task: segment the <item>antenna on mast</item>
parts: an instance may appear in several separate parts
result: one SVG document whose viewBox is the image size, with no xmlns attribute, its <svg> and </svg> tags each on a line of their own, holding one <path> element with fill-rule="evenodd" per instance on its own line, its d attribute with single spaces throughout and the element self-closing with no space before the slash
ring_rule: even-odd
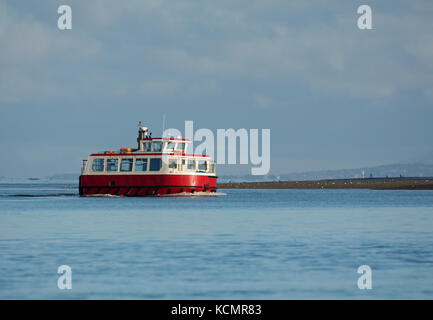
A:
<svg viewBox="0 0 433 320">
<path fill-rule="evenodd" d="M 165 128 L 166 124 L 166 115 L 164 112 L 163 116 L 162 131 L 161 137 L 165 136 L 164 135 Z"/>
</svg>

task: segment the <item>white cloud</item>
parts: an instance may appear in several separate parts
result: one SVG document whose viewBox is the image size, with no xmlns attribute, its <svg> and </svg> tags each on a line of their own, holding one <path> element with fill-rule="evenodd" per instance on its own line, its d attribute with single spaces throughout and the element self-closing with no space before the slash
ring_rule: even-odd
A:
<svg viewBox="0 0 433 320">
<path fill-rule="evenodd" d="M 262 109 L 270 109 L 272 105 L 272 100 L 269 98 L 263 95 L 258 94 L 253 96 L 253 103 L 257 108 Z"/>
<path fill-rule="evenodd" d="M 52 99 L 70 97 L 74 95 L 75 88 L 72 87 L 68 88 L 57 82 L 55 80 L 44 77 L 43 74 L 33 72 L 30 70 L 23 70 L 15 68 L 5 67 L 0 74 L 0 102 L 13 103 L 39 101 L 44 101 Z"/>
<path fill-rule="evenodd" d="M 138 93 L 145 95 L 167 95 L 171 94 L 180 89 L 181 85 L 182 84 L 178 81 L 174 80 L 157 80 L 153 79 L 155 80 L 148 80 L 141 83 L 138 87 Z"/>
<path fill-rule="evenodd" d="M 5 45 L 0 52 L 0 63 L 16 69 L 9 72 L 26 78 L 21 83 L 2 75 L 0 84 L 1 100 L 19 100 L 20 96 L 9 89 L 14 85 L 23 98 L 33 95 L 37 87 L 24 87 L 31 84 L 32 74 L 28 72 L 35 64 L 44 65 L 48 74 L 60 74 L 49 64 L 61 56 L 67 67 L 82 71 L 82 79 L 95 79 L 96 92 L 114 92 L 116 80 L 122 88 L 135 87 L 137 82 L 141 83 L 135 93 L 142 94 L 174 93 L 197 85 L 184 85 L 187 79 L 209 78 L 214 82 L 208 89 L 215 91 L 215 84 L 230 79 L 251 78 L 266 82 L 291 80 L 303 83 L 315 91 L 356 98 L 387 99 L 404 89 L 419 90 L 427 94 L 433 79 L 433 40 L 430 34 L 433 22 L 426 17 L 419 19 L 414 13 L 420 14 L 420 8 L 415 4 L 399 10 L 395 8 L 391 13 L 373 11 L 375 30 L 361 31 L 356 28 L 356 10 L 348 4 L 340 7 L 332 6 L 332 2 L 317 3 L 276 1 L 269 2 L 257 1 L 236 2 L 192 1 L 129 1 L 125 4 L 110 0 L 73 5 L 73 15 L 80 14 L 80 20 L 76 19 L 71 33 L 61 33 L 56 27 L 27 16 L 22 17 L 9 9 L 10 14 L 0 21 L 0 42 Z M 138 79 L 129 76 L 127 70 L 133 68 L 134 61 L 138 68 L 154 72 L 146 76 L 151 80 Z M 104 77 L 95 77 L 92 64 L 88 69 L 80 66 L 87 61 L 105 64 Z M 49 87 L 55 83 L 54 78 L 37 76 L 39 85 Z M 81 81 L 75 83 L 78 92 L 92 83 Z M 410 58 L 418 65 L 415 69 Z M 163 70 L 164 76 L 155 75 Z M 113 65 L 117 65 L 117 69 L 110 70 Z M 177 80 L 172 80 L 171 75 L 175 75 Z M 111 32 L 117 35 L 110 37 Z"/>
<path fill-rule="evenodd" d="M 192 94 L 196 96 L 204 94 L 215 93 L 218 89 L 218 84 L 215 80 L 209 79 L 197 79 L 192 81 L 186 80 L 182 81 L 171 79 L 152 79 L 143 81 L 138 87 L 137 90 L 138 94 L 144 95 L 165 96 L 169 95 L 186 93 L 187 94 Z"/>
<path fill-rule="evenodd" d="M 0 73 L 0 102 L 11 102 L 36 101 L 68 96 L 72 95 L 80 85 L 80 83 L 70 86 L 66 86 L 63 80 L 70 78 L 69 72 L 80 69 L 80 65 L 84 62 L 95 61 L 104 53 L 101 43 L 82 33 L 73 31 L 58 31 L 56 20 L 56 11 L 53 9 L 53 21 L 51 25 L 24 14 L 20 15 L 8 7 L 4 1 L 0 7 L 2 11 L 0 22 L 0 41 L 2 45 L 0 51 L 0 65 L 2 65 Z"/>
</svg>

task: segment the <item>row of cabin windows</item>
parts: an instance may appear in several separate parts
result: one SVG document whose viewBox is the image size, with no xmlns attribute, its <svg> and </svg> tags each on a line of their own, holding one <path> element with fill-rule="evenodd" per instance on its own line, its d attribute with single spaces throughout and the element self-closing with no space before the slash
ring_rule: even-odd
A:
<svg viewBox="0 0 433 320">
<path fill-rule="evenodd" d="M 145 142 L 144 145 L 144 152 L 162 152 L 163 146 L 163 142 Z M 174 152 L 175 151 L 184 151 L 185 149 L 185 143 L 177 143 L 169 141 L 164 143 L 165 147 L 164 146 L 164 151 Z"/>
<path fill-rule="evenodd" d="M 137 158 L 135 162 L 135 171 L 159 171 L 162 166 L 162 160 L 158 158 L 150 158 L 150 162 L 148 158 Z M 106 159 L 106 166 L 105 171 L 110 172 L 117 172 L 119 168 L 119 159 L 115 158 Z M 133 167 L 134 163 L 133 159 L 121 159 L 120 166 L 120 171 L 123 172 L 133 171 Z M 93 171 L 100 172 L 104 171 L 104 167 L 105 159 L 101 158 L 93 159 L 92 168 Z M 148 163 L 150 163 L 149 169 L 148 167 Z"/>
<path fill-rule="evenodd" d="M 135 169 L 134 166 L 134 162 L 132 158 L 127 158 L 121 159 L 119 168 L 119 158 L 114 158 L 108 159 L 98 158 L 93 160 L 92 166 L 92 170 L 98 172 L 103 172 L 106 159 L 106 164 L 105 171 L 110 172 L 129 172 L 133 171 L 137 172 L 150 171 L 160 171 L 162 167 L 162 159 L 158 158 L 135 158 Z M 215 163 L 211 163 L 210 167 L 207 160 L 179 159 L 169 159 L 168 167 L 171 169 L 184 170 L 192 170 L 200 172 L 201 171 L 205 172 L 209 171 L 213 173 L 215 172 Z"/>
</svg>

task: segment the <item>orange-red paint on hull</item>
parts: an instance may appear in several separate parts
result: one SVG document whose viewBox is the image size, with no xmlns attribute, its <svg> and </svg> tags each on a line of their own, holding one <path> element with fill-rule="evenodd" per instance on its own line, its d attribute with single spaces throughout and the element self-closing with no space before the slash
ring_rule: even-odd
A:
<svg viewBox="0 0 433 320">
<path fill-rule="evenodd" d="M 79 191 L 81 196 L 90 195 L 101 195 L 105 194 L 123 196 L 150 196 L 181 193 L 184 192 L 188 193 L 201 192 L 215 192 L 217 188 L 216 182 L 217 176 L 197 175 L 180 175 L 172 174 L 150 175 L 129 175 L 80 175 L 80 182 Z"/>
</svg>

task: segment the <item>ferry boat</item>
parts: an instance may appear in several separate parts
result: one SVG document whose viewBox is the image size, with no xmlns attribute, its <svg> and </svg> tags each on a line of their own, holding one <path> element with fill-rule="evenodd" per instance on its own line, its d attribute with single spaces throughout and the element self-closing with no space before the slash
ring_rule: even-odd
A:
<svg viewBox="0 0 433 320">
<path fill-rule="evenodd" d="M 122 148 L 118 151 L 107 151 L 91 154 L 87 160 L 83 160 L 82 174 L 79 179 L 79 196 L 96 196 L 100 195 L 121 196 L 141 196 L 202 195 L 209 196 L 216 195 L 217 186 L 216 163 L 207 155 L 186 154 L 187 146 L 191 141 L 186 139 L 170 137 L 166 138 L 152 138 L 151 133 L 147 127 L 142 126 L 140 121 L 137 140 L 138 148 Z"/>
</svg>

